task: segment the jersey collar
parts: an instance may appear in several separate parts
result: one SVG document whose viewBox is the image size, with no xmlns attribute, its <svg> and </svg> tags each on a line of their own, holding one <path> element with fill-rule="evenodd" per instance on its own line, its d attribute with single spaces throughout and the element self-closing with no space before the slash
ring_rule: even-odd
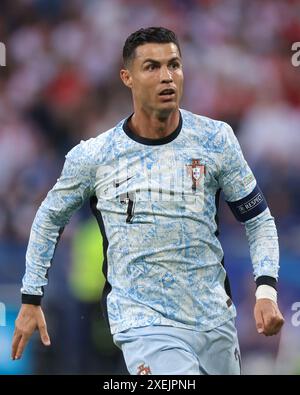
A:
<svg viewBox="0 0 300 395">
<path fill-rule="evenodd" d="M 168 143 L 174 140 L 179 134 L 182 128 L 182 116 L 180 110 L 179 113 L 179 122 L 177 128 L 170 134 L 168 136 L 156 139 L 153 139 L 139 136 L 132 131 L 129 126 L 129 122 L 133 114 L 132 114 L 124 121 L 123 125 L 123 129 L 127 136 L 131 139 L 141 144 L 148 145 L 163 145 Z"/>
</svg>

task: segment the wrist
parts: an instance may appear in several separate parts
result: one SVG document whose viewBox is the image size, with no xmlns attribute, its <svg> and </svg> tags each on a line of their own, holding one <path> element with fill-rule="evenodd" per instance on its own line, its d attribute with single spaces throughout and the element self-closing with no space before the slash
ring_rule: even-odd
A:
<svg viewBox="0 0 300 395">
<path fill-rule="evenodd" d="M 271 286 L 267 285 L 263 284 L 265 285 L 260 285 L 258 286 L 255 294 L 256 298 L 256 300 L 263 299 L 269 299 L 273 301 L 273 302 L 277 304 L 277 291 Z"/>
<path fill-rule="evenodd" d="M 22 304 L 29 304 L 37 306 L 41 305 L 41 302 L 42 296 L 38 295 L 36 295 L 22 294 Z"/>
</svg>

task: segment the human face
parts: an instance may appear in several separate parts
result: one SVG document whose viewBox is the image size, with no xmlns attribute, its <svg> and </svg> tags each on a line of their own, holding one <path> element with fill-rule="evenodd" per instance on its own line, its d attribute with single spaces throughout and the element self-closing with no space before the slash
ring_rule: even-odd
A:
<svg viewBox="0 0 300 395">
<path fill-rule="evenodd" d="M 121 77 L 125 85 L 132 90 L 134 106 L 134 111 L 144 111 L 150 115 L 155 113 L 159 116 L 165 117 L 179 108 L 179 103 L 182 96 L 183 86 L 183 76 L 182 63 L 178 48 L 175 43 L 148 43 L 135 48 L 135 55 L 128 68 L 129 69 L 121 70 Z"/>
</svg>

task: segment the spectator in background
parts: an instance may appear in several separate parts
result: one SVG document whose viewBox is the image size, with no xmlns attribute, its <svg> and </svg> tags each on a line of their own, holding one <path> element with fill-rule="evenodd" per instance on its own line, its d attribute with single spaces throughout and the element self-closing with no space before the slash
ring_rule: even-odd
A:
<svg viewBox="0 0 300 395">
<path fill-rule="evenodd" d="M 74 212 L 89 198 L 103 236 L 105 286 L 103 294 L 104 306 L 115 343 L 122 349 L 128 370 L 132 374 L 239 374 L 241 369 L 238 342 L 233 319 L 236 313 L 223 263 L 223 252 L 217 237 L 218 232 L 216 219 L 219 194 L 222 188 L 229 205 L 236 218 L 245 225 L 257 288 L 254 315 L 258 332 L 271 337 L 279 332 L 284 321 L 277 305 L 276 287 L 279 264 L 277 232 L 274 222 L 263 196 L 230 127 L 226 124 L 179 109 L 183 88 L 183 77 L 181 52 L 177 38 L 173 32 L 164 28 L 152 27 L 134 32 L 127 38 L 123 50 L 124 66 L 120 73 L 122 81 L 132 92 L 134 113 L 105 133 L 76 146 L 68 153 L 61 176 L 40 207 L 33 223 L 26 256 L 26 272 L 23 279 L 22 304 L 16 323 L 12 347 L 12 359 L 20 359 L 33 330 L 38 329 L 44 345 L 50 345 L 45 319 L 40 305 L 57 242 Z M 140 347 L 141 338 L 144 346 Z"/>
<path fill-rule="evenodd" d="M 300 104 L 299 69 L 291 66 L 291 44 L 299 39 L 300 26 L 297 1 L 214 1 L 200 0 L 136 1 L 132 0 L 65 2 L 49 0 L 35 1 L 18 1 L 1 0 L 0 39 L 7 47 L 7 66 L 0 68 L 0 195 L 3 202 L 0 217 L 1 251 L 2 263 L 13 262 L 12 252 L 19 248 L 24 251 L 30 225 L 37 207 L 58 176 L 61 165 L 61 156 L 82 138 L 86 139 L 107 128 L 119 118 L 129 112 L 128 95 L 114 80 L 119 67 L 119 48 L 124 36 L 142 25 L 165 24 L 179 30 L 185 59 L 186 90 L 190 94 L 184 98 L 183 105 L 198 113 L 228 121 L 240 135 L 245 154 L 256 172 L 276 218 L 281 238 L 281 253 L 291 252 L 296 259 L 300 258 L 299 227 L 299 155 L 290 155 L 297 147 L 298 136 L 293 137 Z M 230 236 L 233 228 L 235 244 L 241 245 L 241 232 L 237 232 L 230 216 L 225 216 L 224 225 L 228 238 L 225 246 L 233 253 L 232 262 L 241 258 L 230 245 Z M 24 266 L 21 259 L 17 265 L 10 265 L 10 280 L 17 284 Z M 288 265 L 288 260 L 283 267 L 283 280 L 298 293 L 300 287 L 289 282 L 292 275 L 284 275 L 285 268 L 293 274 L 297 265 Z M 67 91 L 66 85 L 58 86 L 69 68 L 70 78 Z M 0 281 L 6 278 L 7 265 L 1 265 Z M 61 102 L 61 91 L 65 92 L 64 103 Z M 6 198 L 6 190 L 10 190 L 10 200 Z M 265 105 L 261 100 L 269 93 Z M 263 139 L 262 145 L 251 143 Z M 262 114 L 262 105 L 267 114 Z M 257 116 L 261 123 L 254 122 Z M 270 138 L 264 139 L 265 132 Z"/>
</svg>

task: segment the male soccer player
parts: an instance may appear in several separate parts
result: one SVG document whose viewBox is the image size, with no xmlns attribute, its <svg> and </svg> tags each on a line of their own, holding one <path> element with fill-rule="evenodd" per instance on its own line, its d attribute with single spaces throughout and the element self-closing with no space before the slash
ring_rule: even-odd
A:
<svg viewBox="0 0 300 395">
<path fill-rule="evenodd" d="M 38 329 L 45 346 L 50 344 L 43 312 L 40 306 L 56 244 L 63 229 L 74 212 L 88 199 L 99 223 L 103 237 L 104 258 L 104 271 L 107 281 L 104 291 L 104 304 L 114 341 L 122 350 L 130 374 L 240 374 L 239 346 L 234 321 L 236 311 L 231 299 L 223 261 L 223 252 L 217 237 L 217 203 L 221 189 L 236 219 L 245 224 L 257 287 L 254 313 L 257 331 L 268 336 L 278 333 L 284 321 L 276 302 L 279 259 L 276 227 L 265 200 L 248 165 L 232 130 L 226 123 L 200 116 L 179 108 L 183 87 L 183 70 L 180 46 L 174 32 L 164 28 L 153 27 L 137 31 L 128 37 L 123 48 L 124 67 L 120 73 L 122 81 L 132 92 L 134 113 L 108 131 L 78 145 L 68 153 L 61 176 L 40 207 L 33 223 L 26 258 L 26 272 L 23 279 L 22 304 L 16 324 L 12 347 L 12 359 L 19 359 L 33 330 Z"/>
</svg>

